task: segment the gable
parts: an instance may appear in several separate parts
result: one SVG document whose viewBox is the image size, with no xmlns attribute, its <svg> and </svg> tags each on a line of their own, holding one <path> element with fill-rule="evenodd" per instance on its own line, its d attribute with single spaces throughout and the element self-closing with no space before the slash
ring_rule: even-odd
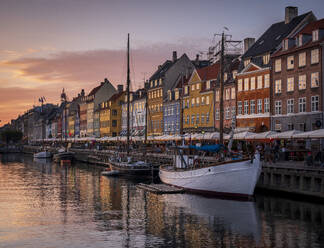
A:
<svg viewBox="0 0 324 248">
<path fill-rule="evenodd" d="M 189 84 L 195 82 L 200 82 L 201 80 L 196 70 L 197 69 L 195 69 L 192 74 L 188 82 Z"/>
<path fill-rule="evenodd" d="M 241 73 L 245 73 L 259 70 L 262 68 L 258 66 L 253 63 L 249 63 L 241 72 Z"/>
</svg>

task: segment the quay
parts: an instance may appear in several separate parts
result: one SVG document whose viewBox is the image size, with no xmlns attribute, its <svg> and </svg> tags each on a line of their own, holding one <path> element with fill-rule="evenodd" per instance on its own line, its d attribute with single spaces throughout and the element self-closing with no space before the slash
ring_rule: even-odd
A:
<svg viewBox="0 0 324 248">
<path fill-rule="evenodd" d="M 257 190 L 269 190 L 283 193 L 303 195 L 306 196 L 320 198 L 324 199 L 324 168 L 320 166 L 308 166 L 302 161 L 281 161 L 274 164 L 268 164 L 263 162 L 262 171 L 256 187 Z M 73 148 L 69 150 L 75 153 L 75 160 L 91 164 L 103 166 L 107 166 L 108 158 L 115 152 L 110 150 L 99 150 L 79 149 Z M 173 156 L 165 153 L 149 153 L 145 156 L 149 162 L 155 165 L 170 164 L 173 162 Z M 32 153 L 40 150 L 40 148 L 35 146 L 25 146 L 23 150 L 24 153 Z M 132 156 L 139 158 L 143 156 L 143 153 L 132 152 Z M 213 157 L 207 158 L 208 163 L 212 163 L 217 162 Z M 49 148 L 54 152 L 55 148 Z"/>
</svg>

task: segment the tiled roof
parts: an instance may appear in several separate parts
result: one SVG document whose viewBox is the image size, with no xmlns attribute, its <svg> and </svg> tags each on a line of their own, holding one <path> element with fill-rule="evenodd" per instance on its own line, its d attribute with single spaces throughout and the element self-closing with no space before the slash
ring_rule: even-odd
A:
<svg viewBox="0 0 324 248">
<path fill-rule="evenodd" d="M 207 80 L 216 79 L 219 73 L 220 69 L 220 64 L 221 63 L 217 62 L 212 65 L 198 69 L 196 70 L 198 74 L 202 81 Z"/>
<path fill-rule="evenodd" d="M 287 24 L 286 25 L 284 21 L 273 24 L 270 27 L 245 53 L 242 57 L 243 59 L 255 56 L 264 54 L 269 52 L 273 52 L 273 51 L 282 41 L 285 38 L 303 21 L 306 16 L 312 13 L 313 12 L 309 12 L 302 15 L 300 15 L 294 18 Z"/>
<path fill-rule="evenodd" d="M 120 97 L 120 95 L 121 97 L 124 92 L 123 90 L 122 92 L 118 92 L 111 96 L 109 100 L 110 101 L 114 101 Z"/>
</svg>

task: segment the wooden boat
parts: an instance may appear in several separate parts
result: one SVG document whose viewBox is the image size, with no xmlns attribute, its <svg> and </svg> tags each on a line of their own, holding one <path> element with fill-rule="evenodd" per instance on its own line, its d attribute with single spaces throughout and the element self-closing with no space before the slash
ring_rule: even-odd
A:
<svg viewBox="0 0 324 248">
<path fill-rule="evenodd" d="M 50 158 L 52 157 L 52 153 L 48 151 L 42 151 L 40 152 L 34 153 L 34 158 L 42 159 L 45 158 Z"/>
<path fill-rule="evenodd" d="M 58 153 L 53 155 L 53 161 L 59 163 L 60 163 L 61 160 L 68 160 L 72 161 L 74 157 L 74 153 L 72 152 L 60 152 Z"/>
</svg>

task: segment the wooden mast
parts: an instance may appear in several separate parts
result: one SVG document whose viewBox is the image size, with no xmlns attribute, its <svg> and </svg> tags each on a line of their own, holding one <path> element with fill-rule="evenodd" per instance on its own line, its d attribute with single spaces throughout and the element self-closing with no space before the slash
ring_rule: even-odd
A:
<svg viewBox="0 0 324 248">
<path fill-rule="evenodd" d="M 224 31 L 222 34 L 221 46 L 221 50 L 220 67 L 220 144 L 223 144 L 223 129 L 224 111 L 223 97 L 224 85 L 224 38 L 225 40 Z"/>
<path fill-rule="evenodd" d="M 130 127 L 130 95 L 129 91 L 130 83 L 130 75 L 129 56 L 129 34 L 128 32 L 127 47 L 127 85 L 126 89 L 127 99 L 127 157 L 129 154 L 129 145 Z"/>
</svg>

